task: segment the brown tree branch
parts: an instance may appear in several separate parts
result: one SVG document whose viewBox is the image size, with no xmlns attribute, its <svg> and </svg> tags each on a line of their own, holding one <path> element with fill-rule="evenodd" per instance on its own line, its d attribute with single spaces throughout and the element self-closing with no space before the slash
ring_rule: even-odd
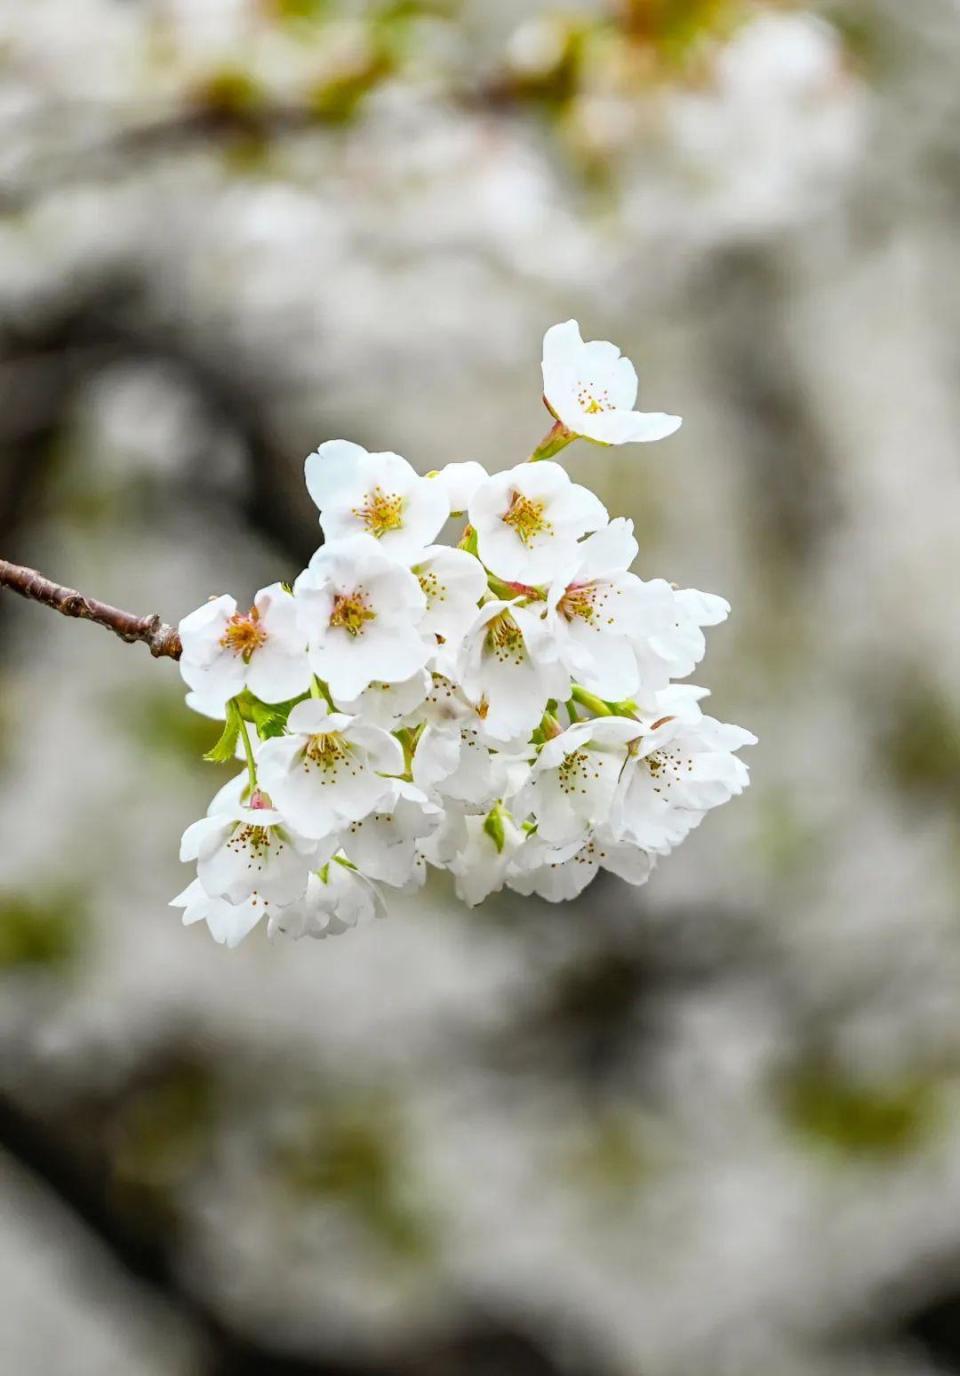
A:
<svg viewBox="0 0 960 1376">
<path fill-rule="evenodd" d="M 139 617 L 84 595 L 73 589 L 57 584 L 35 570 L 0 559 L 0 587 L 5 587 L 24 597 L 41 603 L 67 616 L 89 620 L 110 630 L 127 643 L 144 642 L 156 658 L 168 657 L 175 660 L 179 659 L 182 651 L 180 636 L 175 628 L 162 622 L 158 614 Z"/>
</svg>

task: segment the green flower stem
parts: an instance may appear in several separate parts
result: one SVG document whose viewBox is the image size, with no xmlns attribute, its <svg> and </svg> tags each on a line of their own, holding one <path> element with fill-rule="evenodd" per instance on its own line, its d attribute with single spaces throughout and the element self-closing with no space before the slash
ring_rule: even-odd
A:
<svg viewBox="0 0 960 1376">
<path fill-rule="evenodd" d="M 253 752 L 248 730 L 247 724 L 242 715 L 238 712 L 239 733 L 243 743 L 249 777 L 249 785 L 251 792 L 257 789 L 257 775 Z"/>
<path fill-rule="evenodd" d="M 528 462 L 534 462 L 552 458 L 574 440 L 576 436 L 558 419 L 530 456 Z"/>
<path fill-rule="evenodd" d="M 587 708 L 595 716 L 607 716 L 614 715 L 613 710 L 607 703 L 578 684 L 574 684 L 571 691 L 571 699 Z"/>
</svg>

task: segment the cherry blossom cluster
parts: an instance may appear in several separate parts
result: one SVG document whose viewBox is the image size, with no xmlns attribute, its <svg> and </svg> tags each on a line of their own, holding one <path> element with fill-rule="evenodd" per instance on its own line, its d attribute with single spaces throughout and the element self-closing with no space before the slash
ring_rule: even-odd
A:
<svg viewBox="0 0 960 1376">
<path fill-rule="evenodd" d="M 271 934 L 324 937 L 385 913 L 384 888 L 417 889 L 431 866 L 451 871 L 458 897 L 471 907 L 504 887 L 554 902 L 575 897 L 602 868 L 635 885 L 715 807 L 744 790 L 749 774 L 735 752 L 755 739 L 748 731 L 716 721 L 700 710 L 706 690 L 684 683 L 706 652 L 703 628 L 724 621 L 730 607 L 722 598 L 632 573 L 638 549 L 630 520 L 613 518 L 590 490 L 573 482 L 554 458 L 576 437 L 604 445 L 664 439 L 681 425 L 678 417 L 634 410 L 639 385 L 633 365 L 608 341 L 583 342 L 575 320 L 549 329 L 543 350 L 544 399 L 555 423 L 529 460 L 492 476 L 477 462 L 456 462 L 424 477 L 395 453 L 372 453 L 344 439 L 325 443 L 305 460 L 306 485 L 321 514 L 324 541 L 292 586 L 277 583 L 259 591 L 248 611 L 227 595 L 213 598 L 181 621 L 182 670 L 192 708 L 225 723 L 210 758 L 245 762 L 181 839 L 181 860 L 196 865 L 196 877 L 174 901 L 186 924 L 204 920 L 215 939 L 233 947 L 263 918 Z M 456 543 L 437 543 L 446 527 Z"/>
</svg>

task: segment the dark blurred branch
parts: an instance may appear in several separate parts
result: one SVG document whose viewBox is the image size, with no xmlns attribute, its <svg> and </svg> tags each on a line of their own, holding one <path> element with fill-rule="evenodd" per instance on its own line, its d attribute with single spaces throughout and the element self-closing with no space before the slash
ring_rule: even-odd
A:
<svg viewBox="0 0 960 1376">
<path fill-rule="evenodd" d="M 179 635 L 175 628 L 162 622 L 158 613 L 140 617 L 89 597 L 71 588 L 57 584 L 35 570 L 0 559 L 0 585 L 28 599 L 36 601 L 66 616 L 89 620 L 111 631 L 127 643 L 145 642 L 154 657 L 180 659 L 182 647 Z"/>
<path fill-rule="evenodd" d="M 199 1339 L 203 1354 L 197 1376 L 491 1376 L 509 1372 L 511 1376 L 573 1376 L 602 1376 L 604 1366 L 592 1360 L 566 1359 L 561 1368 L 549 1354 L 523 1334 L 491 1319 L 442 1340 L 382 1357 L 296 1352 L 274 1345 L 234 1326 L 188 1280 L 188 1269 L 179 1264 L 175 1238 L 151 1228 L 141 1213 L 121 1206 L 116 1197 L 111 1163 L 89 1134 L 82 1146 L 70 1146 L 59 1123 L 25 1108 L 9 1093 L 0 1089 L 0 1151 L 18 1163 L 48 1194 L 74 1215 L 129 1277 L 152 1290 Z"/>
</svg>

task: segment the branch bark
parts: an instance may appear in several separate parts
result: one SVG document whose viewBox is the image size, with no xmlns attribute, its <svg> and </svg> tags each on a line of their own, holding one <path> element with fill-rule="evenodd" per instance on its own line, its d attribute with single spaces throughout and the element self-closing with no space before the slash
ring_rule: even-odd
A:
<svg viewBox="0 0 960 1376">
<path fill-rule="evenodd" d="M 155 658 L 179 659 L 182 651 L 180 636 L 175 628 L 162 622 L 158 614 L 140 617 L 84 595 L 76 590 L 56 583 L 35 570 L 0 559 L 0 585 L 28 599 L 36 601 L 66 616 L 89 620 L 111 631 L 126 643 L 144 642 Z"/>
</svg>

